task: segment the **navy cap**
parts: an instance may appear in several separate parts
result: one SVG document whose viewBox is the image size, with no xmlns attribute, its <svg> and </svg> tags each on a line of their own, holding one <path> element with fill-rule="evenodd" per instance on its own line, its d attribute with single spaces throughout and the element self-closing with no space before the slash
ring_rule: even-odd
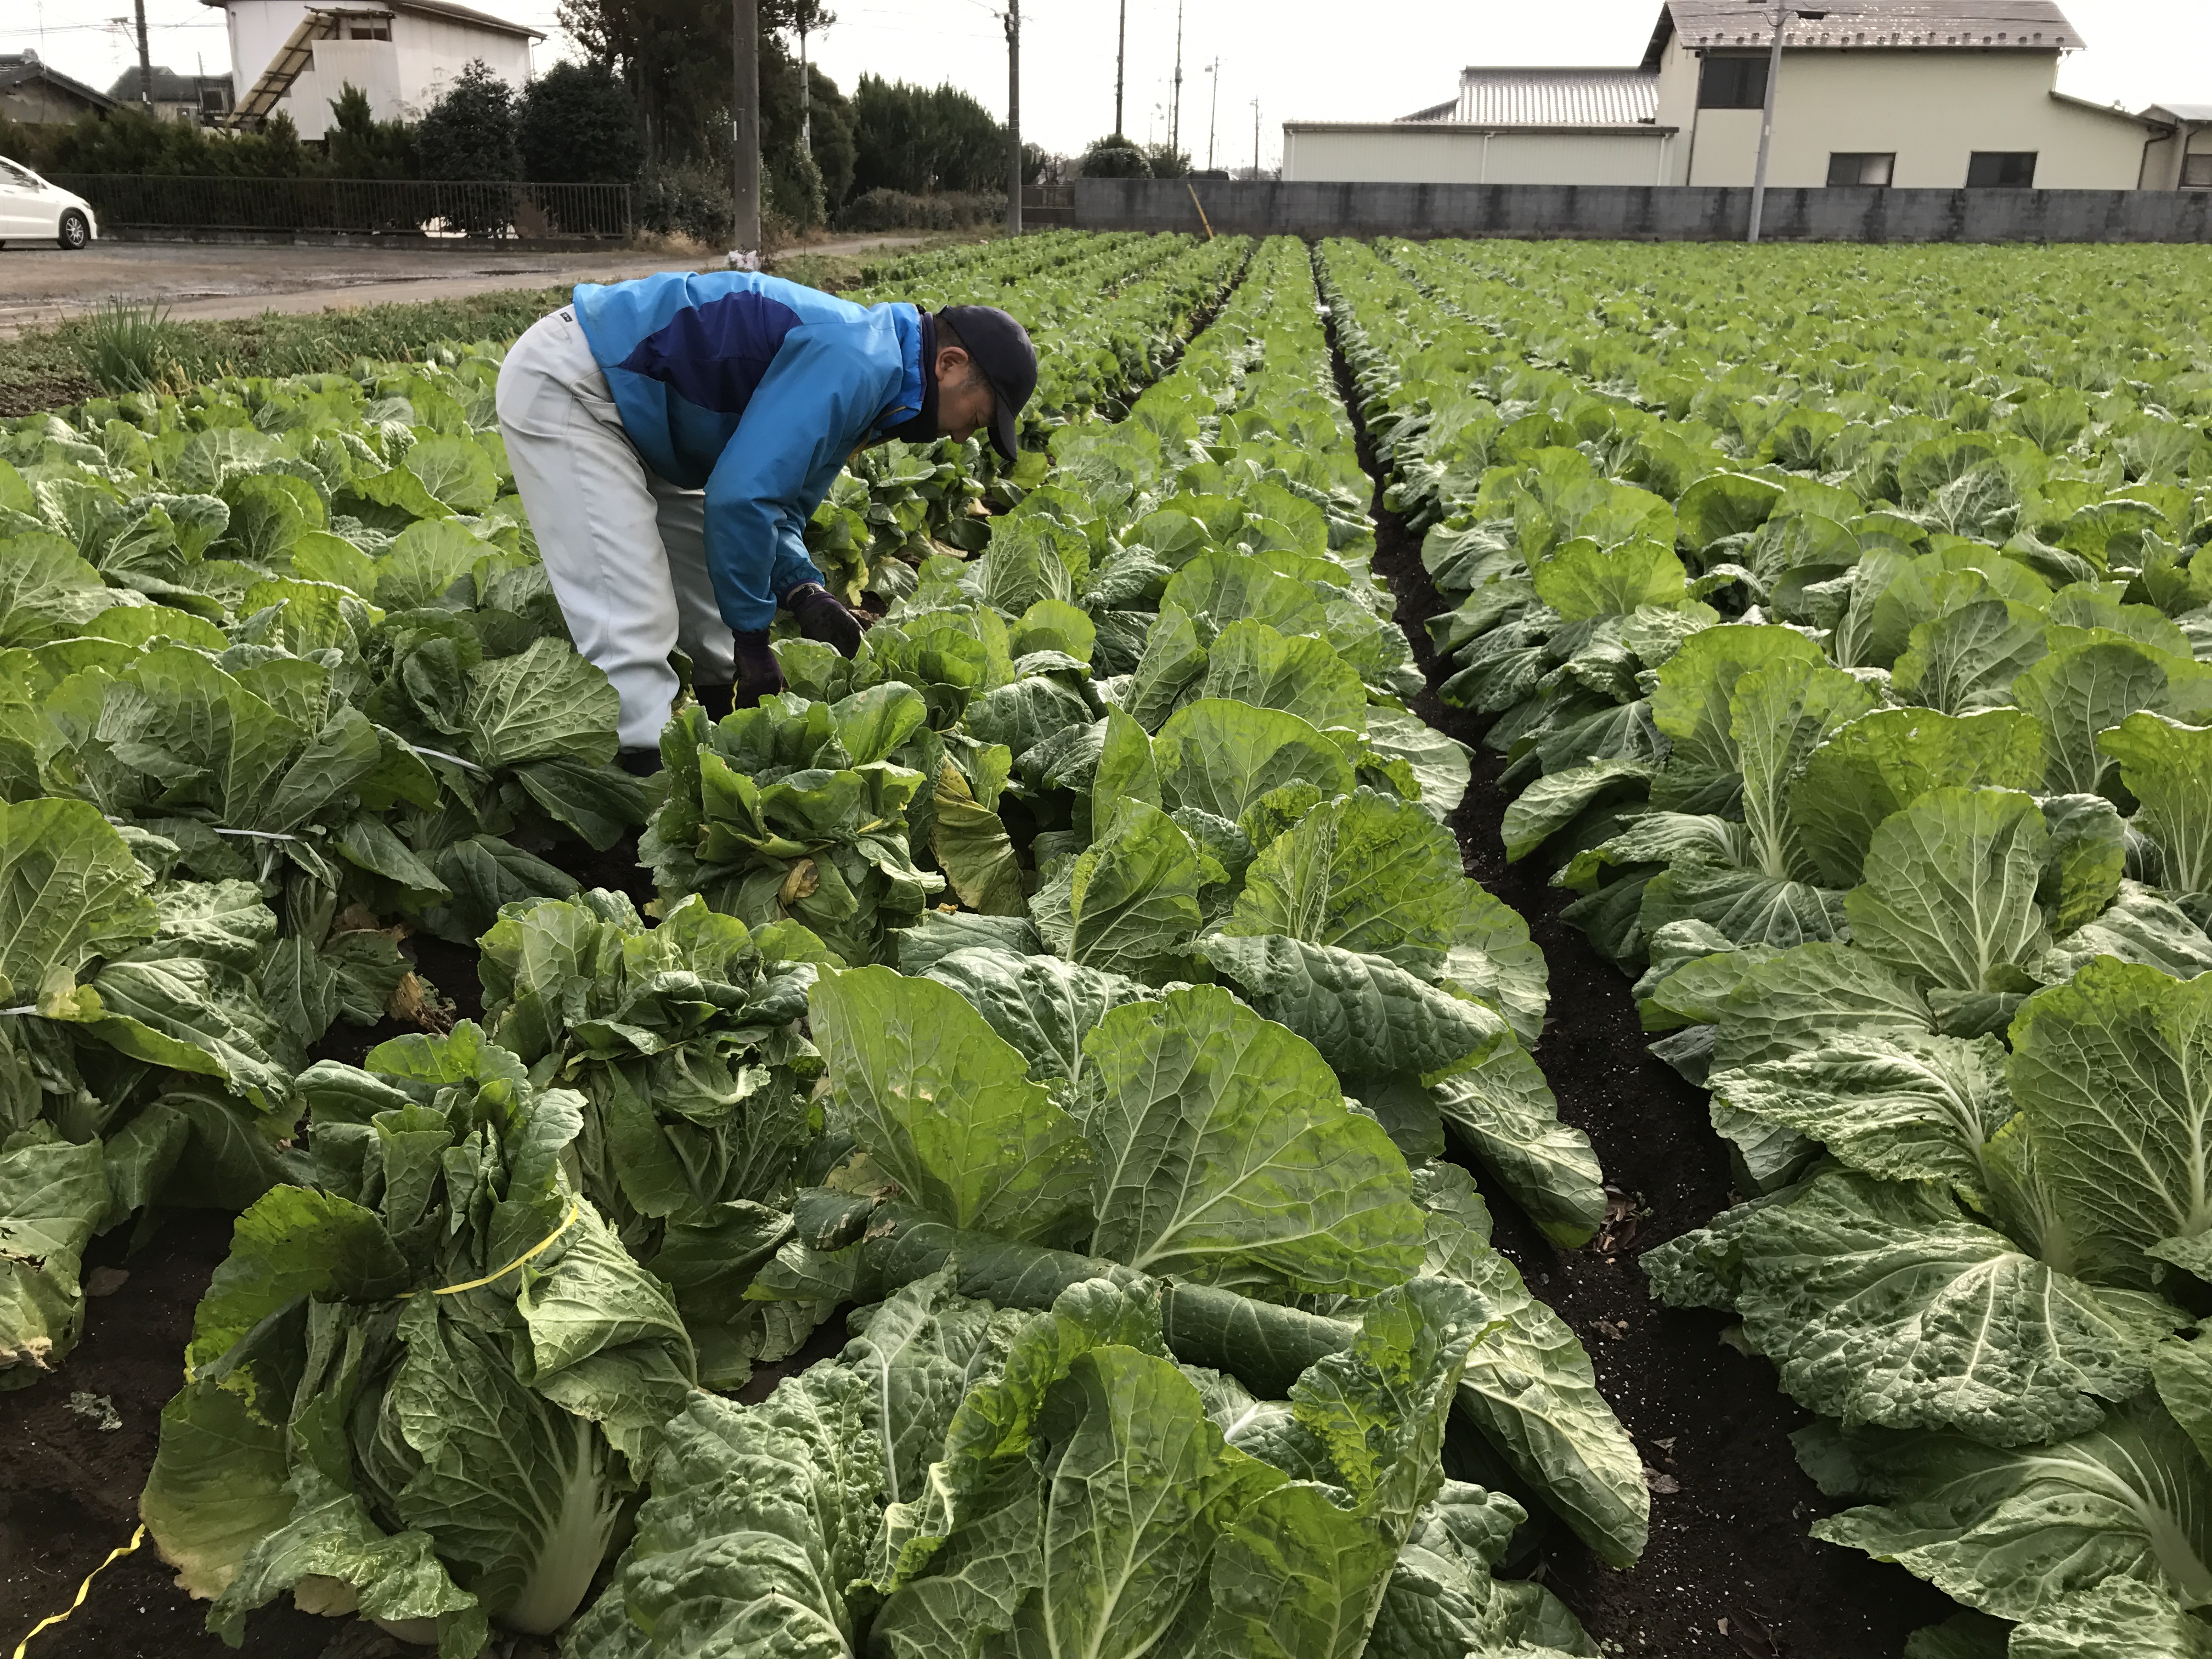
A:
<svg viewBox="0 0 2212 1659">
<path fill-rule="evenodd" d="M 996 404 L 991 426 L 992 443 L 1003 459 L 1012 461 L 1017 454 L 1019 413 L 1034 392 L 1038 374 L 1036 349 L 1021 324 L 1002 309 L 976 306 L 953 306 L 942 308 L 936 315 L 957 332 L 964 349 L 993 388 Z"/>
</svg>

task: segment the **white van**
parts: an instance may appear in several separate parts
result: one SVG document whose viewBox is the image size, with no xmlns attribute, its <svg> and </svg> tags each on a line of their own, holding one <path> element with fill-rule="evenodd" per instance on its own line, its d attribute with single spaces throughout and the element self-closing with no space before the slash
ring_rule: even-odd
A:
<svg viewBox="0 0 2212 1659">
<path fill-rule="evenodd" d="M 96 220 L 91 207 L 82 198 L 52 185 L 21 163 L 0 156 L 0 242 L 15 243 L 52 240 L 65 251 L 84 248 L 96 235 Z"/>
</svg>

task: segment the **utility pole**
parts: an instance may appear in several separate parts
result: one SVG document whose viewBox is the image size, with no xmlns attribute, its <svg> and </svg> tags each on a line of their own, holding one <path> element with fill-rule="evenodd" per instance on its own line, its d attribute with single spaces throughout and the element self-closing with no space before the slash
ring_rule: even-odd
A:
<svg viewBox="0 0 2212 1659">
<path fill-rule="evenodd" d="M 1115 118 L 1113 131 L 1115 136 L 1123 136 L 1123 100 L 1126 63 L 1126 18 L 1127 0 L 1120 0 L 1119 23 L 1117 29 L 1117 63 L 1115 101 Z"/>
<path fill-rule="evenodd" d="M 144 0 L 136 0 L 136 28 L 140 71 L 140 92 L 142 106 L 149 113 L 151 110 L 150 82 L 150 60 Z"/>
<path fill-rule="evenodd" d="M 1011 237 L 1023 234 L 1023 194 L 1025 170 L 1020 123 L 1020 94 L 1019 0 L 1008 0 L 1008 9 L 1004 20 L 1009 57 L 1009 112 L 1007 124 L 1010 148 L 1007 196 L 1006 231 Z"/>
<path fill-rule="evenodd" d="M 1218 73 L 1220 61 L 1218 56 L 1207 70 L 1212 79 L 1212 88 L 1209 119 L 1206 169 L 1210 173 L 1214 168 L 1215 139 L 1218 99 Z"/>
<path fill-rule="evenodd" d="M 732 113 L 733 218 L 732 263 L 738 269 L 757 269 L 761 240 L 759 185 L 760 158 L 757 0 L 732 0 L 733 40 Z"/>
<path fill-rule="evenodd" d="M 1800 10 L 1787 4 L 1778 4 L 1773 14 L 1773 27 L 1747 238 L 1747 242 L 1757 243 L 1760 237 L 1771 141 L 1783 52 L 1784 31 L 1791 15 L 1814 18 L 1826 16 L 1823 11 Z"/>
<path fill-rule="evenodd" d="M 1182 57 L 1183 8 L 1182 0 L 1178 1 L 1175 64 L 1170 120 L 1170 147 L 1171 153 L 1179 154 L 1179 126 L 1181 88 L 1182 83 Z"/>
<path fill-rule="evenodd" d="M 801 146 L 803 153 L 811 157 L 811 77 L 808 67 L 807 43 L 809 15 L 809 8 L 802 3 L 799 14 L 799 33 L 800 47 L 800 80 L 799 96 L 801 119 Z"/>
<path fill-rule="evenodd" d="M 1255 180 L 1260 179 L 1261 155 L 1261 100 L 1255 97 L 1252 101 L 1255 125 L 1255 157 L 1251 176 Z"/>
</svg>

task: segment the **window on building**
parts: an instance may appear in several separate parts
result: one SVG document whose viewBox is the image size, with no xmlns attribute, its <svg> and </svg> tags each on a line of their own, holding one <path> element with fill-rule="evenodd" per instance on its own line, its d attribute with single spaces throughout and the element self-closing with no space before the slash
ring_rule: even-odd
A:
<svg viewBox="0 0 2212 1659">
<path fill-rule="evenodd" d="M 2212 188 L 2212 151 L 2187 155 L 2184 160 L 2181 180 L 2182 186 L 2188 188 Z"/>
<path fill-rule="evenodd" d="M 1724 108 L 1762 108 L 1765 96 L 1769 59 L 1765 56 L 1736 58 L 1709 56 L 1704 59 L 1700 74 L 1698 106 L 1701 109 Z"/>
<path fill-rule="evenodd" d="M 1966 184 L 1970 187 L 1999 187 L 2033 188 L 2038 156 L 2038 152 L 1972 152 Z"/>
<path fill-rule="evenodd" d="M 1895 153 L 1832 152 L 1826 179 L 1828 186 L 1888 186 L 1893 181 Z"/>
<path fill-rule="evenodd" d="M 355 24 L 349 26 L 349 38 L 354 40 L 388 41 L 391 38 L 389 24 Z"/>
<path fill-rule="evenodd" d="M 199 100 L 203 111 L 210 113 L 222 113 L 228 108 L 228 100 L 222 89 L 218 87 L 207 87 L 200 89 Z"/>
</svg>

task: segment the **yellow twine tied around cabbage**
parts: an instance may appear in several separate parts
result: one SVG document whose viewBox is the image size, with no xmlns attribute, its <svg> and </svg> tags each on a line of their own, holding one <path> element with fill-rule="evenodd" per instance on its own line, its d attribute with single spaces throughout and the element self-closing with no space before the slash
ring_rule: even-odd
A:
<svg viewBox="0 0 2212 1659">
<path fill-rule="evenodd" d="M 581 1202 L 580 1196 L 573 1203 L 568 1213 L 554 1231 L 522 1255 L 490 1274 L 465 1283 L 433 1289 L 429 1293 L 434 1296 L 453 1295 L 491 1284 L 532 1261 L 556 1243 L 575 1221 L 580 1213 Z M 410 1299 L 419 1292 L 410 1291 L 399 1293 L 396 1299 Z"/>
</svg>

